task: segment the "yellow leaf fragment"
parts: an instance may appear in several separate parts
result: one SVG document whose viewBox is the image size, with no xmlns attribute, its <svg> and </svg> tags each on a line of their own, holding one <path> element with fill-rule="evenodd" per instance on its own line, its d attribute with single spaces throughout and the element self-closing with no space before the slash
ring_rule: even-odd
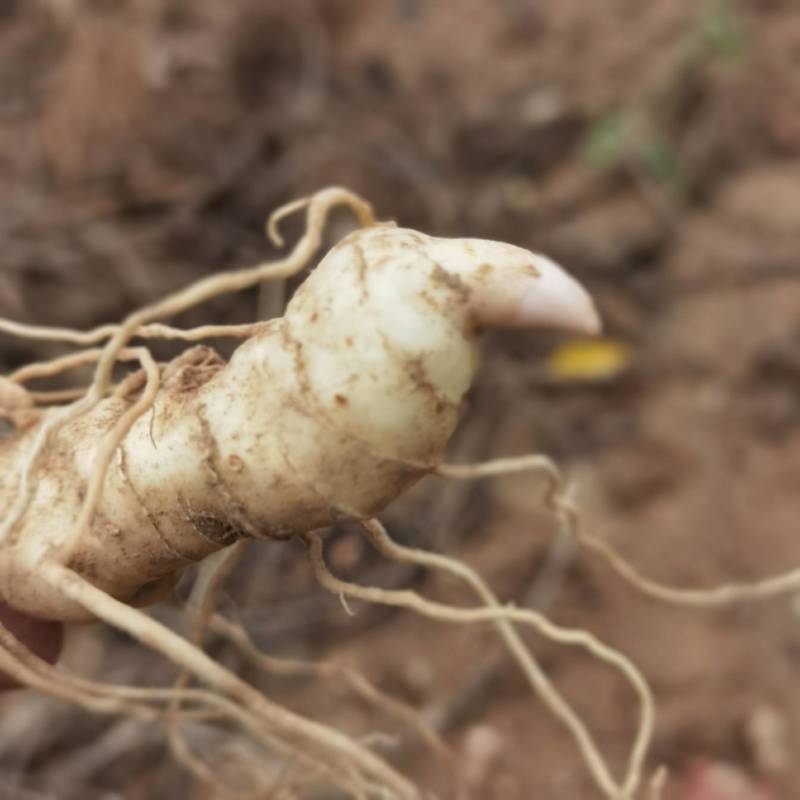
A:
<svg viewBox="0 0 800 800">
<path fill-rule="evenodd" d="M 570 339 L 557 346 L 549 355 L 546 362 L 546 370 L 549 378 L 559 382 L 590 382 L 607 380 L 618 376 L 630 366 L 633 356 L 632 348 L 626 343 L 610 338 L 593 339 Z"/>
</svg>

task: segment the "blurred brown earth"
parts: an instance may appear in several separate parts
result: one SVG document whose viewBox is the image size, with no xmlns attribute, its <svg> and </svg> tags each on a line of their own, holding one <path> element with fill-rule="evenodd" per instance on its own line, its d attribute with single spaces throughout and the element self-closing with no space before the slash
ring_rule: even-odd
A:
<svg viewBox="0 0 800 800">
<path fill-rule="evenodd" d="M 0 316 L 43 324 L 92 328 L 209 272 L 277 257 L 264 237 L 263 220 L 276 205 L 329 184 L 344 184 L 372 200 L 379 215 L 432 233 L 504 239 L 549 254 L 574 272 L 595 294 L 611 340 L 631 350 L 629 366 L 604 380 L 552 375 L 546 367 L 558 337 L 512 333 L 491 336 L 453 460 L 544 450 L 561 462 L 578 485 L 587 521 L 651 577 L 687 587 L 769 575 L 800 564 L 800 9 L 796 0 L 541 0 L 374 0 L 237 0 L 0 0 Z M 505 598 L 531 603 L 564 624 L 586 627 L 631 656 L 654 685 L 660 717 L 650 767 L 666 763 L 672 772 L 667 798 L 734 800 L 800 797 L 800 618 L 800 606 L 790 598 L 715 612 L 668 609 L 639 597 L 588 555 L 553 549 L 552 524 L 530 479 L 516 478 L 468 487 L 437 484 L 417 492 L 387 518 L 399 537 L 461 556 L 481 569 Z M 596 797 L 572 744 L 501 656 L 489 631 L 459 629 L 359 606 L 353 619 L 312 584 L 297 546 L 268 543 L 235 574 L 223 604 L 270 653 L 343 659 L 438 721 L 458 754 L 471 796 L 482 800 L 589 799 Z M 26 692 L 5 698 L 0 719 L 0 798 L 153 798 L 210 794 L 200 785 L 189 792 L 158 731 L 126 720 L 94 718 Z M 400 737 L 389 756 L 441 798 L 455 796 L 443 765 L 335 683 L 260 678 L 213 638 L 210 650 L 288 705 L 354 733 L 385 732 Z M 532 640 L 547 670 L 587 720 L 611 761 L 621 769 L 633 731 L 635 700 L 615 677 L 577 653 Z M 72 632 L 65 660 L 69 667 L 108 680 L 168 684 L 173 669 L 113 632 L 86 627 Z M 331 557 L 342 574 L 382 585 L 409 585 L 463 602 L 451 585 L 390 567 L 363 549 L 351 531 L 331 535 Z M 251 292 L 216 300 L 178 322 L 247 322 L 275 305 L 269 292 Z M 58 347 L 2 337 L 0 363 L 5 370 L 62 352 Z M 715 763 L 732 764 L 744 789 L 698 789 L 697 771 Z M 198 743 L 223 761 L 232 743 Z"/>
</svg>

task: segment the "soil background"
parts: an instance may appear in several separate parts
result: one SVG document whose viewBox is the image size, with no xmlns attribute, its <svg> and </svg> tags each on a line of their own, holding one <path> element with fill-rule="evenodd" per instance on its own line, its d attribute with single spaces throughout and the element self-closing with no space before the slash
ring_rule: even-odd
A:
<svg viewBox="0 0 800 800">
<path fill-rule="evenodd" d="M 330 184 L 347 185 L 372 201 L 379 215 L 431 233 L 503 239 L 551 255 L 587 284 L 601 309 L 612 366 L 577 342 L 579 366 L 563 367 L 564 336 L 504 333 L 487 337 L 483 369 L 452 452 L 454 462 L 543 450 L 561 462 L 577 487 L 587 523 L 651 577 L 688 588 L 769 575 L 800 564 L 800 11 L 797 0 L 439 0 L 293 0 L 93 0 L 0 0 L 0 316 L 85 329 L 112 320 L 206 273 L 278 257 L 264 236 L 264 219 L 277 205 Z M 584 627 L 626 652 L 643 670 L 658 699 L 658 725 L 649 767 L 669 767 L 668 800 L 791 800 L 800 796 L 800 602 L 790 597 L 718 611 L 676 610 L 640 598 L 597 561 L 557 540 L 535 479 L 512 478 L 483 483 L 423 486 L 386 515 L 397 538 L 457 555 L 480 569 L 505 598 L 543 610 L 560 623 Z M 357 735 L 376 737 L 377 746 L 436 796 L 507 800 L 597 798 L 575 748 L 502 655 L 489 630 L 457 628 L 355 604 L 353 617 L 314 586 L 297 545 L 257 545 L 230 581 L 222 604 L 270 654 L 344 660 L 437 723 L 456 753 L 461 786 L 413 737 L 353 697 L 341 683 L 260 676 L 213 636 L 208 649 L 282 702 Z M 28 692 L 15 692 L 0 700 L 0 798 L 156 798 L 216 796 L 175 765 L 159 729 L 129 720 L 94 718 Z M 576 652 L 530 639 L 549 675 L 575 704 L 618 770 L 634 730 L 635 700 L 617 678 Z M 173 669 L 115 632 L 89 625 L 70 632 L 64 660 L 69 668 L 110 680 L 168 685 Z M 328 533 L 331 559 L 339 572 L 361 582 L 415 588 L 462 603 L 455 586 L 385 564 L 345 528 Z M 177 320 L 182 325 L 243 322 L 279 312 L 291 285 L 224 297 Z M 222 775 L 234 772 L 238 742 L 198 728 L 191 742 Z M 65 351 L 3 336 L 0 361 L 3 371 Z M 173 603 L 153 611 L 180 627 Z"/>
</svg>

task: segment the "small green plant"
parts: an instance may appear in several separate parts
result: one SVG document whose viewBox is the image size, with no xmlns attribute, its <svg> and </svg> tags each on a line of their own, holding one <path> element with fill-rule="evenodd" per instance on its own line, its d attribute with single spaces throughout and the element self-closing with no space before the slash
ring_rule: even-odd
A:
<svg viewBox="0 0 800 800">
<path fill-rule="evenodd" d="M 643 170 L 645 174 L 678 196 L 685 194 L 687 180 L 681 162 L 680 148 L 670 130 L 671 103 L 689 86 L 703 79 L 703 74 L 711 60 L 721 58 L 736 60 L 744 53 L 744 35 L 735 0 L 708 0 L 696 18 L 696 24 L 675 46 L 676 56 L 662 83 L 658 85 L 640 102 L 610 110 L 593 121 L 584 137 L 583 154 L 588 163 L 599 169 L 615 169 L 625 164 Z"/>
<path fill-rule="evenodd" d="M 736 5 L 736 0 L 709 0 L 704 14 L 701 19 L 700 30 L 703 39 L 713 54 L 733 59 L 738 58 L 742 55 L 744 48 L 744 35 L 742 25 Z"/>
</svg>

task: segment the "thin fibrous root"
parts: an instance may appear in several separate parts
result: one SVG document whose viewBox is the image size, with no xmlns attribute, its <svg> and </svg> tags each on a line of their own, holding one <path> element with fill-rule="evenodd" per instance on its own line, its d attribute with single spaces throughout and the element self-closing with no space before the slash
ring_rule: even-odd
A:
<svg viewBox="0 0 800 800">
<path fill-rule="evenodd" d="M 0 332 L 29 340 L 57 342 L 85 346 L 97 344 L 110 338 L 120 327 L 115 324 L 108 324 L 86 331 L 68 328 L 44 326 L 16 322 L 5 318 L 0 318 Z M 133 333 L 133 338 L 196 341 L 213 338 L 248 338 L 256 333 L 265 323 L 258 322 L 233 325 L 205 325 L 187 329 L 183 329 L 161 323 L 153 323 L 141 326 Z"/>
<path fill-rule="evenodd" d="M 69 545 L 73 553 L 79 546 L 82 538 L 90 528 L 95 511 L 101 500 L 107 472 L 115 453 L 135 422 L 154 405 L 160 382 L 160 373 L 157 365 L 148 351 L 143 348 L 135 348 L 146 377 L 146 382 L 138 398 L 119 417 L 103 439 L 95 454 L 94 461 L 94 470 L 88 482 L 86 496 L 76 523 L 70 535 Z"/>
<path fill-rule="evenodd" d="M 355 194 L 343 188 L 331 187 L 304 198 L 289 203 L 273 212 L 267 223 L 268 236 L 273 243 L 283 247 L 283 240 L 278 231 L 279 222 L 300 210 L 307 209 L 307 230 L 292 252 L 285 260 L 207 277 L 137 312 L 120 325 L 104 325 L 88 331 L 66 328 L 31 325 L 0 318 L 0 332 L 32 340 L 57 341 L 85 346 L 92 345 L 116 336 L 138 315 L 144 317 L 134 326 L 132 335 L 150 338 L 180 339 L 189 341 L 221 336 L 250 337 L 262 323 L 231 326 L 207 325 L 187 330 L 149 321 L 157 318 L 177 314 L 216 296 L 249 288 L 262 282 L 287 278 L 302 270 L 321 244 L 321 232 L 329 212 L 337 206 L 349 206 L 364 227 L 375 224 L 375 218 L 370 205 Z M 126 332 L 120 339 L 127 340 L 131 334 Z"/>
<path fill-rule="evenodd" d="M 548 456 L 541 454 L 528 454 L 521 456 L 501 458 L 467 465 L 441 464 L 433 471 L 445 479 L 468 480 L 526 472 L 534 472 L 543 474 L 547 482 L 544 500 L 546 507 L 553 512 L 559 527 L 558 535 L 566 540 L 583 544 L 585 540 L 582 530 L 580 512 L 571 496 L 570 490 L 557 464 Z M 633 685 L 641 687 L 639 692 L 641 707 L 639 728 L 632 746 L 625 778 L 621 786 L 620 797 L 633 798 L 641 785 L 645 760 L 652 740 L 655 714 L 652 693 L 641 671 L 631 662 L 625 660 L 631 670 L 627 676 Z"/>
<path fill-rule="evenodd" d="M 428 559 L 428 565 L 447 570 L 467 580 L 480 595 L 486 605 L 476 608 L 461 608 L 430 601 L 411 590 L 387 590 L 348 583 L 334 577 L 325 564 L 322 540 L 318 533 L 304 535 L 312 568 L 319 583 L 333 593 L 381 604 L 407 608 L 439 621 L 462 623 L 493 622 L 501 627 L 507 645 L 539 695 L 557 718 L 567 726 L 577 743 L 599 788 L 609 800 L 627 800 L 633 796 L 641 777 L 641 765 L 652 734 L 654 709 L 651 693 L 639 670 L 624 656 L 601 642 L 588 632 L 561 628 L 533 610 L 500 605 L 483 581 L 466 566 L 444 556 Z M 555 689 L 522 642 L 515 635 L 510 623 L 519 623 L 533 627 L 543 636 L 561 643 L 580 646 L 602 661 L 616 668 L 630 684 L 639 698 L 640 706 L 639 729 L 630 759 L 631 764 L 623 784 L 619 785 L 611 775 L 590 734 L 577 715 Z M 414 551 L 398 551 L 386 545 L 393 544 L 377 521 L 371 521 L 369 529 L 374 541 L 389 554 L 411 558 Z"/>
<path fill-rule="evenodd" d="M 55 390 L 29 391 L 29 395 L 34 404 L 38 406 L 49 406 L 72 402 L 79 399 L 85 395 L 88 387 L 77 387 L 69 389 Z"/>
<path fill-rule="evenodd" d="M 82 686 L 73 685 L 70 681 L 48 673 L 41 665 L 53 668 L 25 647 L 4 627 L 0 626 L 0 670 L 20 684 L 38 690 L 92 712 L 102 714 L 111 714 L 124 713 L 142 719 L 153 719 L 157 716 L 154 709 L 140 702 L 129 702 L 127 698 L 118 695 L 86 691 Z"/>
<path fill-rule="evenodd" d="M 604 559 L 617 575 L 644 595 L 668 604 L 696 608 L 724 607 L 741 602 L 770 599 L 800 590 L 800 567 L 769 577 L 746 582 L 730 583 L 708 588 L 684 588 L 665 585 L 644 576 L 605 541 L 599 537 L 583 530 L 579 506 L 570 495 L 569 487 L 559 467 L 547 456 L 537 454 L 517 457 L 503 458 L 469 465 L 441 465 L 433 471 L 446 478 L 463 480 L 521 472 L 542 472 L 550 484 L 545 499 L 546 506 L 559 518 L 562 529 L 576 542 Z"/>
<path fill-rule="evenodd" d="M 102 683 L 73 675 L 48 663 L 32 652 L 6 629 L 0 625 L 0 655 L 3 671 L 8 673 L 22 684 L 36 688 L 48 694 L 83 705 L 101 713 L 120 713 L 151 719 L 166 716 L 168 704 L 174 702 L 176 698 L 192 707 L 182 713 L 185 719 L 211 721 L 228 717 L 235 723 L 239 714 L 230 700 L 209 690 L 192 688 L 185 689 L 142 687 Z"/>
<path fill-rule="evenodd" d="M 540 694 L 552 712 L 572 733 L 598 785 L 610 792 L 614 782 L 589 732 L 548 680 L 513 626 L 505 621 L 498 621 L 496 625 L 507 648 L 536 692 Z M 386 557 L 404 563 L 410 563 L 445 572 L 460 578 L 468 584 L 480 600 L 490 607 L 502 608 L 496 596 L 478 573 L 466 564 L 446 556 L 400 545 L 393 540 L 379 520 L 371 519 L 361 523 L 374 547 Z M 621 671 L 640 697 L 641 713 L 637 734 L 630 754 L 628 767 L 621 785 L 616 791 L 622 796 L 633 797 L 641 782 L 643 764 L 652 734 L 654 713 L 652 697 L 642 675 L 636 667 L 618 654 L 625 662 Z M 549 628 L 553 627 L 543 616 L 532 610 L 525 610 Z M 543 628 L 540 633 L 550 636 Z"/>
<path fill-rule="evenodd" d="M 137 330 L 132 338 L 150 338 L 177 339 L 185 341 L 199 341 L 204 339 L 225 337 L 238 338 L 248 338 L 257 334 L 264 328 L 265 322 L 234 325 L 207 325 L 189 329 L 181 329 L 158 323 L 143 326 Z M 8 379 L 21 385 L 31 380 L 52 377 L 78 367 L 96 363 L 104 351 L 100 348 L 90 348 L 74 353 L 41 362 L 30 363 L 10 374 Z M 81 387 L 55 390 L 32 390 L 28 393 L 36 404 L 54 404 L 79 399 L 87 393 L 90 387 Z M 94 341 L 100 341 L 111 336 L 118 326 L 109 325 L 99 329 L 103 335 L 92 337 Z M 7 325 L 18 325 L 0 318 L 0 331 L 4 330 Z M 60 329 L 36 328 L 36 326 L 28 326 L 40 330 L 47 331 Z M 82 334 L 75 332 L 82 337 L 92 334 Z"/>
<path fill-rule="evenodd" d="M 102 352 L 101 348 L 93 348 L 62 356 L 43 362 L 33 362 L 18 369 L 9 375 L 9 379 L 19 384 L 23 384 L 31 380 L 51 377 L 88 364 L 95 364 Z"/>
<path fill-rule="evenodd" d="M 344 735 L 321 724 L 301 717 L 276 704 L 186 640 L 140 611 L 116 600 L 75 573 L 58 564 L 44 561 L 41 568 L 53 585 L 96 617 L 122 630 L 189 671 L 199 680 L 235 701 L 241 724 L 275 749 L 304 764 L 313 771 L 324 774 L 338 787 L 365 797 L 384 796 L 410 800 L 419 797 L 414 786 L 377 756 Z"/>
<path fill-rule="evenodd" d="M 197 777 L 221 790 L 223 784 L 212 780 L 213 774 L 174 734 L 178 722 L 228 720 L 236 724 L 241 721 L 241 711 L 232 701 L 218 694 L 202 689 L 163 689 L 110 685 L 79 678 L 54 667 L 30 651 L 4 628 L 0 625 L 0 670 L 24 685 L 97 714 L 110 715 L 124 715 L 147 721 L 164 721 L 168 741 L 177 760 Z M 178 700 L 191 704 L 193 709 L 181 711 L 180 719 L 176 719 L 171 707 Z"/>
<path fill-rule="evenodd" d="M 259 649 L 243 626 L 214 613 L 209 622 L 210 628 L 230 641 L 254 665 L 270 673 L 283 676 L 298 676 L 339 679 L 346 683 L 359 697 L 415 731 L 438 756 L 453 762 L 454 755 L 441 737 L 414 708 L 380 690 L 359 672 L 343 664 L 335 662 L 318 662 L 270 656 Z"/>
<path fill-rule="evenodd" d="M 199 610 L 191 636 L 192 643 L 197 647 L 202 649 L 204 636 L 208 621 L 216 605 L 217 596 L 226 578 L 238 563 L 247 545 L 247 541 L 243 540 L 211 556 L 199 568 L 199 576 L 195 583 L 193 595 L 199 590 L 200 600 L 198 604 Z M 199 781 L 219 792 L 222 786 L 214 770 L 209 768 L 203 761 L 195 756 L 182 734 L 180 726 L 182 716 L 180 696 L 176 694 L 175 700 L 170 704 L 166 724 L 168 741 L 172 752 L 176 759 Z M 190 672 L 183 666 L 173 684 L 173 690 L 184 689 L 190 678 Z"/>
<path fill-rule="evenodd" d="M 764 600 L 800 590 L 800 568 L 753 582 L 732 583 L 706 589 L 691 589 L 667 586 L 644 576 L 602 539 L 583 530 L 581 512 L 559 467 L 548 456 L 534 454 L 465 465 L 441 465 L 433 471 L 445 478 L 464 480 L 523 472 L 538 472 L 544 475 L 548 484 L 544 503 L 554 514 L 559 524 L 560 533 L 603 559 L 619 577 L 645 596 L 671 605 L 695 608 L 719 608 L 746 601 Z M 637 750 L 631 757 L 629 777 L 636 775 L 635 785 L 640 782 L 642 764 L 649 738 L 639 736 Z M 653 777 L 649 791 L 651 799 L 660 797 L 667 778 L 667 772 L 660 768 Z M 634 772 L 634 755 L 638 765 Z"/>
<path fill-rule="evenodd" d="M 128 316 L 116 329 L 104 348 L 96 369 L 93 387 L 102 395 L 107 387 L 112 367 L 118 353 L 139 328 L 158 319 L 181 313 L 217 296 L 243 290 L 265 281 L 285 279 L 297 273 L 305 267 L 321 245 L 323 227 L 331 209 L 340 205 L 346 205 L 355 211 L 364 224 L 372 224 L 373 218 L 369 206 L 361 199 L 345 189 L 332 188 L 321 191 L 309 198 L 305 205 L 307 209 L 307 229 L 289 256 L 285 260 L 208 276 L 141 309 Z M 284 213 L 279 209 L 276 215 Z"/>
<path fill-rule="evenodd" d="M 672 605 L 696 608 L 707 608 L 724 607 L 747 601 L 765 600 L 800 591 L 800 568 L 753 582 L 732 583 L 706 589 L 685 588 L 673 587 L 659 583 L 643 575 L 627 561 L 614 551 L 612 547 L 600 538 L 590 534 L 581 534 L 580 543 L 602 557 L 617 575 L 647 597 Z"/>
<path fill-rule="evenodd" d="M 416 732 L 432 751 L 453 766 L 454 756 L 441 737 L 414 708 L 380 690 L 356 670 L 339 663 L 277 658 L 262 652 L 256 645 L 244 627 L 214 612 L 217 597 L 225 581 L 241 559 L 249 543 L 243 540 L 203 563 L 187 606 L 187 611 L 195 616 L 192 638 L 194 644 L 201 648 L 207 626 L 232 643 L 251 663 L 269 673 L 287 676 L 338 678 L 347 684 L 355 694 Z M 183 670 L 172 688 L 183 688 L 188 678 L 188 673 Z M 179 701 L 176 701 L 174 711 L 178 709 Z"/>
<path fill-rule="evenodd" d="M 91 348 L 44 361 L 27 364 L 9 375 L 7 379 L 21 385 L 33 380 L 52 377 L 82 366 L 96 363 L 102 354 L 102 348 Z M 78 399 L 86 395 L 90 388 L 89 386 L 70 388 L 46 390 L 38 390 L 32 389 L 27 391 L 28 396 L 37 404 L 55 404 Z M 260 324 L 256 326 L 236 326 L 249 328 L 251 334 L 258 331 L 251 329 L 264 327 Z M 115 392 L 125 388 L 125 380 L 115 388 Z"/>
</svg>

